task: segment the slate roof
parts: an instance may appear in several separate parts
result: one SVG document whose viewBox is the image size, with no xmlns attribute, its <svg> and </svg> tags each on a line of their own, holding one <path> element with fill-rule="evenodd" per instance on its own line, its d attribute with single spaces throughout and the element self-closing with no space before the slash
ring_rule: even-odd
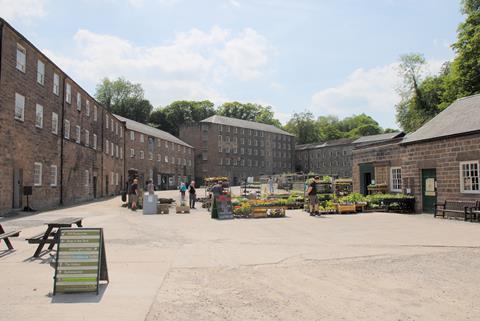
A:
<svg viewBox="0 0 480 321">
<path fill-rule="evenodd" d="M 121 121 L 126 122 L 127 129 L 139 132 L 151 136 L 179 144 L 188 147 L 193 148 L 191 146 L 169 133 L 155 128 L 151 126 L 143 124 L 127 118 L 114 114 L 117 119 Z"/>
<path fill-rule="evenodd" d="M 256 130 L 286 135 L 291 136 L 295 136 L 291 134 L 272 125 L 249 121 L 239 119 L 216 115 L 215 115 L 200 121 L 206 123 L 212 123 L 243 128 Z"/>
<path fill-rule="evenodd" d="M 330 140 L 330 141 L 314 143 L 298 145 L 294 148 L 297 150 L 317 149 L 320 148 L 336 146 L 350 144 L 352 144 L 354 140 L 346 138 L 341 138 L 343 139 Z"/>
<path fill-rule="evenodd" d="M 429 140 L 437 139 L 480 131 L 480 95 L 474 95 L 459 99 L 454 102 L 448 107 L 421 127 L 416 131 L 406 136 L 402 143 L 406 144 Z"/>
<path fill-rule="evenodd" d="M 372 143 L 384 141 L 388 140 L 405 136 L 405 133 L 404 133 L 400 131 L 398 132 L 379 134 L 375 135 L 363 136 L 354 141 L 353 144 L 357 144 Z"/>
</svg>

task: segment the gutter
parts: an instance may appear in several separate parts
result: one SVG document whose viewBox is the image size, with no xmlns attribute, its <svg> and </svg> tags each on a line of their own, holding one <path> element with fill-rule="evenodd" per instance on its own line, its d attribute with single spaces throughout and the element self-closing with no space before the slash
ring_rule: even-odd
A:
<svg viewBox="0 0 480 321">
<path fill-rule="evenodd" d="M 63 179 L 64 157 L 64 146 L 65 134 L 64 136 L 65 130 L 64 126 L 65 114 L 65 92 L 64 92 L 66 85 L 67 76 L 64 74 L 63 81 L 63 85 L 61 91 L 60 89 L 60 93 L 62 96 L 62 102 L 61 123 L 61 141 L 60 162 L 60 205 L 64 205 L 63 192 Z"/>
</svg>

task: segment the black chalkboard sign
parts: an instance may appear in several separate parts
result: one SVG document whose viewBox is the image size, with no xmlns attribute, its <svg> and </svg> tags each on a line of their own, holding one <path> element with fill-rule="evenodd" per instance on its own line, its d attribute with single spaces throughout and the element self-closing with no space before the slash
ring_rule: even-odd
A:
<svg viewBox="0 0 480 321">
<path fill-rule="evenodd" d="M 233 209 L 231 200 L 231 196 L 227 195 L 219 195 L 215 197 L 213 202 L 212 209 L 211 217 L 217 219 L 233 219 Z"/>
<path fill-rule="evenodd" d="M 24 186 L 23 189 L 23 195 L 28 196 L 28 195 L 32 195 L 33 189 L 32 191 L 32 186 Z"/>
<path fill-rule="evenodd" d="M 99 228 L 61 228 L 58 233 L 60 233 L 56 260 L 54 282 L 54 294 L 62 293 L 96 292 L 98 295 L 99 287 L 99 281 L 108 281 L 108 273 L 106 261 L 105 248 L 103 240 L 103 229 Z"/>
</svg>

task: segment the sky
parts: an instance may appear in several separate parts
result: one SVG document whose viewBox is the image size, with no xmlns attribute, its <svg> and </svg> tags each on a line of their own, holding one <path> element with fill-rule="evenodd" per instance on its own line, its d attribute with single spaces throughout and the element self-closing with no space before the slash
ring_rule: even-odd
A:
<svg viewBox="0 0 480 321">
<path fill-rule="evenodd" d="M 396 90 L 401 82 L 398 72 L 399 56 L 409 53 L 422 53 L 428 61 L 426 74 L 435 74 L 444 62 L 452 59 L 455 55 L 450 46 L 455 41 L 457 26 L 464 18 L 460 12 L 460 0 L 213 0 L 78 0 L 74 1 L 36 0 L 0 0 L 0 15 L 25 36 L 93 96 L 97 84 L 105 77 L 114 78 L 123 77 L 144 87 L 146 97 L 156 107 L 166 105 L 175 100 L 212 100 L 217 106 L 227 101 L 251 102 L 272 106 L 277 118 L 286 123 L 295 112 L 311 111 L 315 116 L 334 115 L 340 118 L 363 113 L 372 116 L 383 127 L 398 128 L 395 119 L 395 106 L 400 100 Z"/>
</svg>

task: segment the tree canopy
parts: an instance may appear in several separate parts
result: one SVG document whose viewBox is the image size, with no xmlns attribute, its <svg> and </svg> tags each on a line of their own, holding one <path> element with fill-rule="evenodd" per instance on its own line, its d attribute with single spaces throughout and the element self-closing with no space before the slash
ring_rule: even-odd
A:
<svg viewBox="0 0 480 321">
<path fill-rule="evenodd" d="M 246 120 L 259 122 L 276 126 L 281 128 L 281 124 L 279 120 L 274 118 L 274 113 L 270 106 L 263 106 L 259 104 L 249 103 L 241 103 L 236 101 L 234 102 L 227 102 L 223 104 L 218 108 L 217 113 L 218 115 L 235 118 Z"/>
<path fill-rule="evenodd" d="M 144 98 L 144 90 L 140 84 L 134 84 L 123 78 L 119 78 L 113 81 L 108 78 L 104 78 L 97 86 L 96 89 L 95 98 L 113 113 L 143 123 L 147 123 L 151 112 L 153 108 L 149 101 Z"/>
<path fill-rule="evenodd" d="M 313 114 L 308 111 L 300 113 L 295 113 L 291 120 L 286 124 L 285 129 L 296 136 L 298 144 L 304 144 L 343 138 L 357 138 L 361 136 L 377 134 L 385 132 L 374 119 L 364 114 L 356 115 L 339 120 L 336 116 L 321 116 L 315 119 Z M 391 128 L 388 132 L 394 131 Z"/>
<path fill-rule="evenodd" d="M 396 107 L 396 115 L 397 121 L 405 132 L 415 131 L 427 121 L 432 118 L 459 98 L 480 93 L 480 60 L 477 56 L 480 52 L 480 0 L 462 0 L 462 13 L 466 16 L 465 21 L 460 24 L 457 31 L 457 40 L 452 46 L 456 55 L 452 62 L 446 62 L 439 73 L 434 76 L 423 77 L 423 68 L 425 64 L 425 60 L 422 55 L 418 54 L 405 55 L 400 58 L 400 72 L 403 79 L 403 84 L 399 89 L 401 100 Z"/>
</svg>

